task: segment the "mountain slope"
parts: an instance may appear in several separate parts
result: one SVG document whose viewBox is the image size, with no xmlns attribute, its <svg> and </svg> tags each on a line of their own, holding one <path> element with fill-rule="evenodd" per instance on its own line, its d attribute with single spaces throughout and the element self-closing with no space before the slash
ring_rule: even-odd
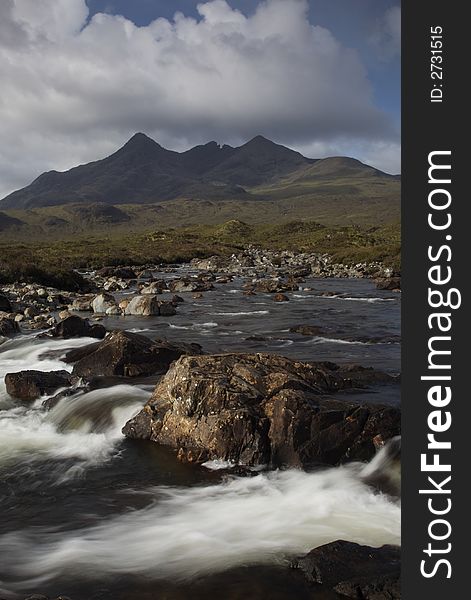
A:
<svg viewBox="0 0 471 600">
<path fill-rule="evenodd" d="M 395 178 L 352 159 L 340 158 L 317 160 L 306 158 L 299 153 L 259 136 L 237 148 L 210 142 L 182 153 L 167 150 L 143 133 L 137 133 L 116 152 L 106 158 L 62 172 L 52 171 L 42 174 L 28 186 L 9 195 L 0 202 L 0 209 L 26 209 L 69 204 L 103 204 L 112 205 L 157 203 L 177 199 L 226 200 L 251 199 L 256 201 L 276 198 L 297 197 L 299 187 L 305 192 L 311 188 L 320 191 L 322 186 L 337 185 L 342 181 L 348 183 L 345 192 L 350 188 L 363 197 L 368 195 L 368 191 L 359 189 L 367 182 L 369 187 L 376 182 L 387 183 Z"/>
</svg>

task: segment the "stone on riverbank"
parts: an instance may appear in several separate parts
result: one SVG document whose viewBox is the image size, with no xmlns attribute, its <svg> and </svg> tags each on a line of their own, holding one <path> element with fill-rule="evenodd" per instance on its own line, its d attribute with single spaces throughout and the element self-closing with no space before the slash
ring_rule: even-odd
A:
<svg viewBox="0 0 471 600">
<path fill-rule="evenodd" d="M 200 460 L 221 459 L 244 465 L 259 465 L 305 467 L 317 464 L 338 464 L 348 460 L 368 460 L 374 456 L 378 440 L 384 441 L 398 434 L 400 429 L 400 411 L 394 408 L 370 404 L 362 405 L 322 396 L 329 393 L 375 381 L 375 371 L 347 369 L 326 363 L 301 363 L 279 356 L 264 354 L 226 354 L 221 355 L 181 357 L 170 369 L 155 389 L 153 395 L 142 411 L 125 425 L 123 432 L 127 437 L 148 439 L 199 456 Z"/>
</svg>

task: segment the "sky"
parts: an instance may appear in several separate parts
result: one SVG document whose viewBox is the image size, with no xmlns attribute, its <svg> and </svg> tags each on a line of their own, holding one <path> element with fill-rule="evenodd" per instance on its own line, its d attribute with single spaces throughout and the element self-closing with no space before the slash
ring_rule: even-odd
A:
<svg viewBox="0 0 471 600">
<path fill-rule="evenodd" d="M 312 158 L 343 155 L 355 157 L 389 173 L 400 173 L 400 4 L 393 0 L 1 0 L 0 9 L 0 197 L 31 182 L 45 170 L 64 170 L 111 154 L 138 130 L 146 133 L 166 148 L 181 151 L 211 140 L 238 146 L 259 134 L 295 149 Z"/>
</svg>

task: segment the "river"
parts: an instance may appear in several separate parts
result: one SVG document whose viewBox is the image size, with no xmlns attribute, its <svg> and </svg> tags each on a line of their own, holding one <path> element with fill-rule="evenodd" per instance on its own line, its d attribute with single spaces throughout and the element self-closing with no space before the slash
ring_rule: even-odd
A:
<svg viewBox="0 0 471 600">
<path fill-rule="evenodd" d="M 208 598 L 312 598 L 312 590 L 295 570 L 285 568 L 292 558 L 326 542 L 343 539 L 374 546 L 400 543 L 400 503 L 374 492 L 359 477 L 362 466 L 350 465 L 307 473 L 297 470 L 254 473 L 248 477 L 234 475 L 228 470 L 179 463 L 174 451 L 150 443 L 124 439 L 120 430 L 128 419 L 137 413 L 150 395 L 156 380 L 152 378 L 111 383 L 109 387 L 67 397 L 48 413 L 41 408 L 43 398 L 32 405 L 17 403 L 7 396 L 3 380 L 5 373 L 25 369 L 51 370 L 72 368 L 59 360 L 66 350 L 95 341 L 90 339 L 66 340 L 37 339 L 30 332 L 0 345 L 0 596 L 9 600 L 35 592 L 51 595 L 65 594 L 75 600 L 114 600 Z M 367 279 L 308 279 L 303 286 L 313 289 L 289 294 L 291 302 L 275 303 L 269 295 L 243 296 L 242 280 L 236 279 L 194 299 L 186 293 L 174 317 L 107 317 L 103 322 L 107 328 L 125 329 L 171 340 L 200 343 L 207 352 L 273 352 L 297 359 L 360 363 L 395 374 L 400 373 L 400 295 L 379 290 Z M 398 405 L 399 386 L 383 385 L 369 391 L 349 393 L 346 399 Z M 317 325 L 323 330 L 316 336 L 304 336 L 289 330 L 299 324 Z M 338 596 L 320 587 L 314 597 L 327 600 Z"/>
</svg>

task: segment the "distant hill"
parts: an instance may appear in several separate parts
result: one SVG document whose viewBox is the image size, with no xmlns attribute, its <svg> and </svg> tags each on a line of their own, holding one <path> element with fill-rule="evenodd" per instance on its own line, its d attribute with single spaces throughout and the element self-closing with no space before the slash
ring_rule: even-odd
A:
<svg viewBox="0 0 471 600">
<path fill-rule="evenodd" d="M 211 142 L 181 153 L 167 150 L 143 133 L 137 133 L 119 150 L 106 158 L 70 169 L 64 172 L 50 171 L 41 175 L 28 186 L 12 193 L 0 201 L 0 210 L 21 210 L 63 205 L 112 205 L 155 204 L 177 199 L 206 201 L 231 200 L 240 201 L 295 197 L 316 188 L 320 193 L 339 192 L 351 189 L 353 195 L 367 197 L 373 187 L 389 195 L 388 184 L 398 184 L 396 177 L 383 173 L 356 160 L 342 157 L 323 159 L 308 159 L 299 153 L 259 136 L 236 148 Z M 112 223 L 114 216 L 103 217 L 103 208 L 99 209 L 101 219 Z"/>
</svg>

